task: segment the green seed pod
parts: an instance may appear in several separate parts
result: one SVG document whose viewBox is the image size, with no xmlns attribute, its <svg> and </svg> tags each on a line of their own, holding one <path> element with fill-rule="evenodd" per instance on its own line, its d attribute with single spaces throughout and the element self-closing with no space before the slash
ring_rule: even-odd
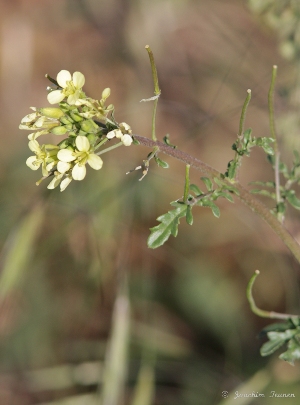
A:
<svg viewBox="0 0 300 405">
<path fill-rule="evenodd" d="M 40 114 L 46 117 L 51 118 L 57 119 L 61 118 L 64 114 L 64 112 L 59 108 L 49 107 L 47 108 L 42 108 L 37 110 Z"/>
<path fill-rule="evenodd" d="M 67 131 L 66 127 L 64 126 L 58 126 L 53 128 L 52 127 L 51 133 L 53 133 L 55 135 L 64 135 Z"/>
</svg>

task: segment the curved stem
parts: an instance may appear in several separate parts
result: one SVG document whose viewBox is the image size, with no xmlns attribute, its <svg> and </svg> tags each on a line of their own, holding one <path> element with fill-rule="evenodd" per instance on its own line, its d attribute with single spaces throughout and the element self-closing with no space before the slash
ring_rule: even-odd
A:
<svg viewBox="0 0 300 405">
<path fill-rule="evenodd" d="M 293 318 L 299 316 L 295 315 L 279 313 L 272 311 L 268 311 L 258 308 L 256 304 L 252 293 L 252 289 L 255 281 L 257 277 L 260 273 L 257 269 L 254 274 L 251 278 L 248 284 L 247 289 L 247 298 L 250 305 L 250 307 L 253 313 L 261 317 L 273 319 L 285 319 L 285 320 Z"/>
<path fill-rule="evenodd" d="M 225 178 L 224 181 L 226 181 L 232 186 L 233 184 L 240 194 L 236 196 L 242 201 L 265 221 L 279 237 L 292 253 L 298 262 L 300 264 L 300 247 L 293 237 L 284 226 L 277 219 L 263 203 L 257 199 L 250 193 L 238 182 L 232 183 Z M 215 169 L 196 158 L 182 151 L 173 148 L 161 142 L 152 140 L 135 134 L 134 137 L 141 145 L 152 148 L 158 146 L 160 151 L 178 160 L 179 160 L 201 172 L 208 175 L 213 178 L 216 177 L 221 178 L 221 173 Z"/>
</svg>

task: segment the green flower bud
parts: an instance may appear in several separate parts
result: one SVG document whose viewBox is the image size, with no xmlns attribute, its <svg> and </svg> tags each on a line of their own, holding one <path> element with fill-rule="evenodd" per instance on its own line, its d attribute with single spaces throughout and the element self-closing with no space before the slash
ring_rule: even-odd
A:
<svg viewBox="0 0 300 405">
<path fill-rule="evenodd" d="M 89 119 L 90 120 L 84 120 L 81 124 L 81 130 L 87 133 L 94 133 L 98 132 L 99 128 L 98 126 L 93 120 Z"/>
<path fill-rule="evenodd" d="M 64 115 L 64 113 L 60 108 L 56 108 L 48 107 L 49 108 L 44 108 L 38 109 L 38 112 L 42 115 L 49 118 L 59 119 L 60 118 Z"/>
<path fill-rule="evenodd" d="M 83 119 L 79 114 L 74 112 L 70 112 L 70 115 L 75 122 L 79 122 L 83 120 Z"/>
<path fill-rule="evenodd" d="M 55 135 L 64 135 L 67 131 L 66 127 L 64 126 L 56 126 L 58 127 L 54 127 L 51 131 L 51 133 L 53 133 Z"/>
<path fill-rule="evenodd" d="M 61 118 L 60 121 L 61 123 L 66 125 L 67 124 L 73 123 L 73 120 L 69 117 L 65 116 Z"/>
<path fill-rule="evenodd" d="M 106 100 L 109 96 L 110 96 L 111 92 L 110 88 L 105 88 L 102 93 L 102 99 Z"/>
<path fill-rule="evenodd" d="M 92 146 L 94 145 L 98 137 L 93 134 L 88 134 L 87 137 L 89 141 Z"/>
</svg>

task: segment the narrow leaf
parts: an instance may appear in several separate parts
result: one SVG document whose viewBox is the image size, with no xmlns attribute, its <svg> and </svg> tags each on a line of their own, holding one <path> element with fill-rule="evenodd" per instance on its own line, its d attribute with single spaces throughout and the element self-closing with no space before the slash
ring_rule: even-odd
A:
<svg viewBox="0 0 300 405">
<path fill-rule="evenodd" d="M 158 165 L 163 168 L 169 168 L 169 164 L 156 156 L 155 155 L 155 160 Z"/>
<path fill-rule="evenodd" d="M 194 224 L 193 223 L 192 207 L 193 206 L 189 205 L 187 206 L 186 217 L 186 222 L 190 225 Z"/>
<path fill-rule="evenodd" d="M 286 197 L 288 201 L 294 208 L 299 210 L 300 208 L 300 200 L 296 197 L 295 192 L 294 190 L 290 190 L 286 192 Z"/>
<path fill-rule="evenodd" d="M 201 179 L 204 183 L 208 191 L 212 191 L 213 187 L 213 183 L 212 183 L 211 179 L 210 179 L 207 177 L 201 177 Z"/>
<path fill-rule="evenodd" d="M 217 205 L 212 202 L 213 201 L 202 199 L 204 200 L 200 200 L 201 204 L 198 205 L 206 206 L 210 208 L 211 208 L 213 215 L 218 218 L 220 217 L 220 211 Z"/>
<path fill-rule="evenodd" d="M 198 196 L 198 195 L 202 195 L 203 193 L 199 188 L 198 186 L 194 184 L 190 184 L 190 189 L 193 193 L 194 191 L 194 194 Z"/>
</svg>

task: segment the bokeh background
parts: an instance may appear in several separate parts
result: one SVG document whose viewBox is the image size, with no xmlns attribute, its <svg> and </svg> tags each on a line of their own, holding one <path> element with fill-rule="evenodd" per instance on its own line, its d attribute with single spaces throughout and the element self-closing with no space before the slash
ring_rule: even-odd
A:
<svg viewBox="0 0 300 405">
<path fill-rule="evenodd" d="M 97 99 L 105 87 L 111 87 L 111 101 L 116 107 L 116 120 L 130 123 L 134 133 L 150 137 L 152 104 L 138 102 L 153 95 L 151 71 L 145 45 L 149 44 L 154 52 L 162 94 L 158 104 L 157 131 L 159 139 L 169 133 L 171 142 L 223 172 L 233 155 L 231 147 L 237 136 L 241 108 L 249 87 L 253 92 L 245 126 L 253 128 L 255 136 L 269 136 L 267 97 L 273 63 L 279 66 L 276 93 L 276 121 L 284 159 L 292 159 L 292 148 L 299 150 L 299 56 L 300 52 L 299 5 L 295 1 L 189 0 L 1 0 L 0 5 L 0 120 L 0 232 L 1 254 L 0 303 L 0 405 L 58 404 L 151 405 L 272 404 L 298 404 L 300 369 L 278 360 L 278 352 L 269 358 L 260 358 L 259 349 L 263 341 L 257 338 L 259 331 L 270 322 L 252 315 L 245 297 L 246 286 L 255 269 L 262 270 L 254 290 L 258 305 L 265 309 L 299 313 L 299 266 L 266 224 L 240 203 L 220 202 L 221 218 L 216 220 L 207 208 L 194 210 L 194 226 L 180 223 L 179 234 L 157 250 L 148 250 L 146 243 L 150 227 L 157 225 L 156 218 L 170 208 L 170 202 L 183 196 L 184 165 L 166 157 L 170 167 L 167 171 L 152 164 L 148 175 L 139 183 L 141 172 L 125 173 L 139 165 L 150 151 L 140 145 L 119 149 L 106 155 L 101 172 L 90 171 L 83 182 L 72 182 L 65 192 L 47 190 L 45 182 L 36 187 L 39 173 L 30 171 L 24 163 L 29 155 L 27 133 L 17 128 L 30 106 L 47 107 L 45 73 L 54 77 L 61 69 L 83 72 L 86 78 L 85 93 Z M 246 186 L 250 181 L 272 179 L 272 172 L 263 152 L 256 150 L 244 161 L 240 176 Z M 300 239 L 299 214 L 291 210 L 288 214 L 287 225 L 295 237 Z M 233 399 L 234 391 L 264 393 L 266 398 Z M 272 391 L 295 394 L 295 398 L 268 398 Z M 192 171 L 191 181 L 201 186 L 200 174 Z M 221 397 L 224 390 L 231 394 L 228 400 Z"/>
</svg>

